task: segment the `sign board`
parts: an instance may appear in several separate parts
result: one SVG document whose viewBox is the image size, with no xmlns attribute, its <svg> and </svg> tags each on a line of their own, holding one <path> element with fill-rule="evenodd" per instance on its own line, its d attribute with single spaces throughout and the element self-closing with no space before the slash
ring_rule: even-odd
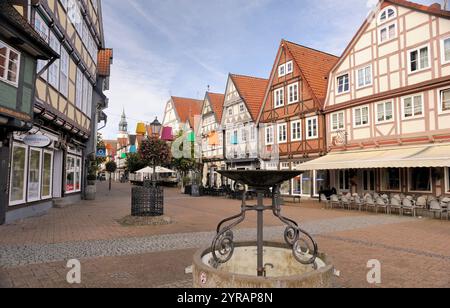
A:
<svg viewBox="0 0 450 308">
<path fill-rule="evenodd" d="M 107 157 L 106 153 L 106 149 L 104 148 L 98 148 L 97 151 L 96 156 L 101 158 L 105 158 Z"/>
<path fill-rule="evenodd" d="M 33 135 L 27 135 L 23 140 L 23 142 L 27 145 L 31 147 L 35 147 L 42 148 L 46 147 L 50 145 L 52 141 L 49 137 L 48 137 L 44 135 L 37 134 Z"/>
</svg>

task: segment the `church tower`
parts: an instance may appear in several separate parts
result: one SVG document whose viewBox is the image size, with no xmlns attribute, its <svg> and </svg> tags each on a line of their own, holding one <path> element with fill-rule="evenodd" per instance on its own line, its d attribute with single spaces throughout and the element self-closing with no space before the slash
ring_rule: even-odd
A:
<svg viewBox="0 0 450 308">
<path fill-rule="evenodd" d="M 128 134 L 128 124 L 126 119 L 125 110 L 123 110 L 123 111 L 120 122 L 119 123 L 119 134 Z"/>
</svg>

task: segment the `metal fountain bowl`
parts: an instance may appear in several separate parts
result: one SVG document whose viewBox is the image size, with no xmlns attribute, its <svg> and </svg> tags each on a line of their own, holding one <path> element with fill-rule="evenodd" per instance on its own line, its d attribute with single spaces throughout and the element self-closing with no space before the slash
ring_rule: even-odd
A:
<svg viewBox="0 0 450 308">
<path fill-rule="evenodd" d="M 333 286 L 333 278 L 334 268 L 325 254 L 319 252 L 317 243 L 310 234 L 301 228 L 298 223 L 282 215 L 282 209 L 279 201 L 281 184 L 300 175 L 302 171 L 218 171 L 221 175 L 239 183 L 246 185 L 255 189 L 257 193 L 257 205 L 247 205 L 246 194 L 242 195 L 241 213 L 221 221 L 217 228 L 217 233 L 210 248 L 199 250 L 194 257 L 193 268 L 193 279 L 194 287 L 201 288 L 304 288 L 329 287 Z M 239 243 L 235 241 L 233 229 L 246 219 L 246 212 L 257 211 L 257 237 L 256 242 Z M 271 211 L 286 227 L 284 234 L 285 244 L 264 241 L 264 211 Z M 264 206 L 264 194 L 268 188 L 272 188 L 272 201 L 270 206 Z"/>
<path fill-rule="evenodd" d="M 231 180 L 245 184 L 251 187 L 260 188 L 269 188 L 283 183 L 302 174 L 302 171 L 262 171 L 257 170 L 255 171 L 218 171 L 218 173 Z"/>
</svg>

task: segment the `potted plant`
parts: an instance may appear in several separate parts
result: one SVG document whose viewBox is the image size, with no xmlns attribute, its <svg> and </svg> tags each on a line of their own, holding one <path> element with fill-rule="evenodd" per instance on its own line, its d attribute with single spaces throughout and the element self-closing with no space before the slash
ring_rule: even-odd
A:
<svg viewBox="0 0 450 308">
<path fill-rule="evenodd" d="M 85 200 L 95 200 L 96 196 L 96 169 L 91 166 L 88 171 L 87 182 L 87 184 L 85 194 Z"/>
</svg>

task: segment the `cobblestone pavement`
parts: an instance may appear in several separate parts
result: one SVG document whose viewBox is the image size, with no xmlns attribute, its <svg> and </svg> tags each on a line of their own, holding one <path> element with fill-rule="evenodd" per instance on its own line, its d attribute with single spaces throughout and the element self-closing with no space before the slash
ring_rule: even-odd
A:
<svg viewBox="0 0 450 308">
<path fill-rule="evenodd" d="M 185 274 L 185 268 L 191 265 L 193 255 L 198 247 L 210 245 L 217 222 L 240 211 L 240 202 L 223 198 L 192 198 L 182 195 L 175 189 L 166 189 L 166 214 L 174 219 L 175 223 L 165 226 L 123 227 L 116 221 L 130 213 L 130 185 L 115 184 L 112 192 L 105 191 L 105 184 L 100 184 L 96 201 L 79 203 L 64 209 L 52 209 L 48 215 L 21 221 L 5 226 L 0 226 L 0 287 L 37 288 L 54 287 L 120 287 L 183 288 L 192 286 L 192 276 Z M 283 209 L 284 215 L 300 222 L 302 227 L 313 234 L 319 245 L 320 251 L 327 254 L 341 274 L 335 285 L 341 287 L 374 287 L 367 283 L 367 260 L 378 259 L 382 265 L 382 284 L 375 287 L 441 287 L 450 288 L 450 222 L 427 219 L 420 219 L 341 210 L 323 210 L 323 204 L 303 200 L 301 205 L 287 204 Z M 238 241 L 255 240 L 256 215 L 249 213 L 246 221 L 234 232 Z M 67 260 L 78 258 L 82 264 L 82 284 L 73 286 L 66 283 Z M 284 229 L 279 221 L 267 213 L 265 220 L 267 240 L 282 240 Z"/>
<path fill-rule="evenodd" d="M 125 238 L 110 240 L 98 240 L 50 244 L 16 245 L 0 246 L 0 267 L 10 267 L 75 259 L 129 255 L 163 251 L 192 249 L 210 245 L 215 232 L 203 232 L 201 233 L 193 233 L 175 234 L 133 238 Z M 364 216 L 360 217 L 346 217 L 308 222 L 302 225 L 305 230 L 315 235 L 364 228 L 372 226 L 398 223 L 413 220 L 409 218 L 381 216 Z M 256 229 L 240 229 L 235 232 L 236 241 L 254 241 L 256 237 Z M 271 227 L 265 229 L 265 240 L 281 240 L 284 233 L 284 227 Z"/>
</svg>

